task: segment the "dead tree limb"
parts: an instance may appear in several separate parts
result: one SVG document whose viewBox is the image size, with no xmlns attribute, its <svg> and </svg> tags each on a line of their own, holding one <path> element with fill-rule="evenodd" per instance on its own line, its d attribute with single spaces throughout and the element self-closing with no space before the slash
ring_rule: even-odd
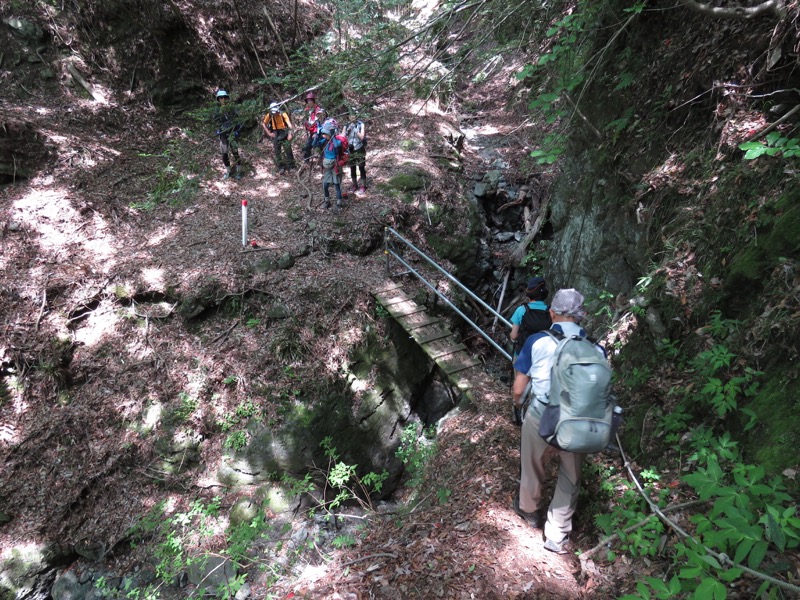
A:
<svg viewBox="0 0 800 600">
<path fill-rule="evenodd" d="M 568 102 L 573 108 L 575 112 L 580 118 L 587 126 L 598 139 L 602 141 L 603 137 L 599 131 L 583 113 L 578 107 L 576 103 L 572 99 L 569 94 L 565 93 L 564 92 L 564 96 Z"/>
<path fill-rule="evenodd" d="M 780 19 L 786 17 L 786 8 L 784 0 L 768 0 L 756 6 L 750 7 L 737 6 L 719 7 L 701 3 L 694 0 L 686 0 L 685 6 L 698 13 L 710 17 L 724 19 L 751 19 L 763 16 L 773 16 Z"/>
<path fill-rule="evenodd" d="M 746 141 L 757 141 L 761 139 L 780 125 L 788 120 L 796 113 L 800 110 L 800 105 L 797 105 L 790 110 L 780 118 L 776 121 L 765 128 Z"/>
<path fill-rule="evenodd" d="M 268 24 L 273 33 L 275 38 L 282 53 L 287 67 L 288 67 L 290 63 L 288 55 L 286 51 L 280 35 L 267 10 L 266 5 L 263 8 L 263 13 L 265 16 Z"/>
<path fill-rule="evenodd" d="M 546 219 L 547 209 L 549 202 L 549 195 L 543 202 L 538 215 L 532 227 L 525 237 L 519 244 L 517 248 L 510 254 L 510 262 L 513 267 L 520 264 L 527 252 L 527 248 L 539 232 Z"/>
<path fill-rule="evenodd" d="M 95 91 L 93 87 L 84 79 L 72 62 L 67 62 L 67 68 L 72 78 L 84 88 L 95 101 L 102 102 L 106 101 L 105 97 L 99 92 Z"/>
</svg>

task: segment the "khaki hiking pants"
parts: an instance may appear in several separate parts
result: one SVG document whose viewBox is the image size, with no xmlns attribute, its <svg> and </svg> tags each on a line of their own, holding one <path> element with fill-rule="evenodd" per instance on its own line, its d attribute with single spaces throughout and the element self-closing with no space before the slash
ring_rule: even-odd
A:
<svg viewBox="0 0 800 600">
<path fill-rule="evenodd" d="M 558 453 L 559 461 L 558 477 L 553 497 L 548 510 L 544 531 L 546 539 L 561 543 L 568 537 L 572 529 L 572 518 L 576 508 L 580 489 L 581 469 L 585 455 L 563 451 L 549 445 L 538 433 L 541 403 L 534 399 L 526 414 L 521 431 L 521 475 L 519 497 L 519 507 L 526 512 L 537 511 L 541 505 L 542 490 L 545 482 L 545 468 L 549 459 Z"/>
</svg>

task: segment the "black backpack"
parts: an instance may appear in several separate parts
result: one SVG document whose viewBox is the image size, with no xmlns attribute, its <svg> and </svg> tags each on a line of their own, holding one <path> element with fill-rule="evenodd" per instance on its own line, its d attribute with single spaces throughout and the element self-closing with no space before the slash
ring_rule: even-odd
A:
<svg viewBox="0 0 800 600">
<path fill-rule="evenodd" d="M 519 329 L 518 337 L 515 341 L 514 352 L 519 353 L 528 337 L 538 332 L 547 330 L 551 327 L 552 323 L 548 310 L 531 309 L 527 303 L 523 305 L 525 310 Z"/>
</svg>

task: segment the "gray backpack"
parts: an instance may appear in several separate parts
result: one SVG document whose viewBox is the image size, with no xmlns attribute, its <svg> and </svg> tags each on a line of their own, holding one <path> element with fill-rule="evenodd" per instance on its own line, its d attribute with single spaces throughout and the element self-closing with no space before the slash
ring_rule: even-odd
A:
<svg viewBox="0 0 800 600">
<path fill-rule="evenodd" d="M 611 370 L 607 361 L 592 341 L 578 336 L 566 337 L 553 329 L 546 332 L 558 342 L 552 367 L 549 397 L 540 422 L 539 433 L 549 444 L 566 451 L 578 453 L 590 453 L 602 451 L 608 446 L 618 424 L 614 418 L 614 399 L 610 392 Z"/>
</svg>

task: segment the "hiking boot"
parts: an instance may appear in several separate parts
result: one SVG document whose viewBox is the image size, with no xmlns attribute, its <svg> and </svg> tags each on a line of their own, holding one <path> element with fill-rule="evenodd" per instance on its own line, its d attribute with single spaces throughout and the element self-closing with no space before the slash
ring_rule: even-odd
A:
<svg viewBox="0 0 800 600">
<path fill-rule="evenodd" d="M 326 198 L 323 203 L 322 206 L 323 208 L 328 209 L 331 207 L 331 203 L 330 203 L 329 199 Z"/>
<path fill-rule="evenodd" d="M 365 194 L 366 192 L 366 187 L 363 185 L 358 188 L 357 194 L 360 195 L 360 196 Z"/>
<path fill-rule="evenodd" d="M 227 180 L 230 176 L 230 172 L 226 170 L 223 176 L 223 180 Z"/>
<path fill-rule="evenodd" d="M 544 548 L 549 551 L 561 555 L 569 553 L 568 545 L 569 547 L 569 540 L 568 538 L 559 543 L 558 543 L 551 539 L 545 541 Z"/>
<path fill-rule="evenodd" d="M 513 406 L 513 423 L 518 426 L 521 426 L 523 421 L 522 409 L 519 407 Z"/>
<path fill-rule="evenodd" d="M 512 506 L 515 512 L 534 529 L 540 529 L 543 527 L 545 519 L 541 510 L 530 512 L 523 511 L 519 506 L 519 498 L 517 494 L 514 500 Z"/>
</svg>

